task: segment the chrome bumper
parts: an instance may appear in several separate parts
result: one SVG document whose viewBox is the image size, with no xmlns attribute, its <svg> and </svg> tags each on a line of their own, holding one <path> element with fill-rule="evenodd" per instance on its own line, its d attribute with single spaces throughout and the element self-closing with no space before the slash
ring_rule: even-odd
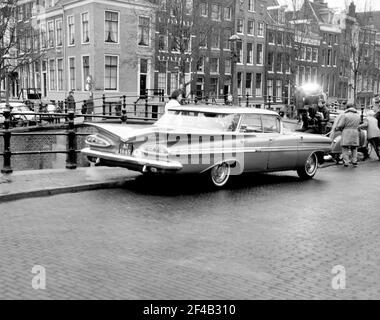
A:
<svg viewBox="0 0 380 320">
<path fill-rule="evenodd" d="M 173 170 L 177 171 L 183 168 L 182 164 L 178 162 L 174 161 L 170 161 L 168 162 L 164 161 L 160 161 L 149 159 L 132 157 L 132 156 L 121 155 L 112 153 L 103 152 L 95 150 L 88 148 L 81 149 L 81 153 L 87 156 L 121 163 L 122 164 L 130 164 L 136 166 L 147 167 L 151 167 L 166 170 Z"/>
</svg>

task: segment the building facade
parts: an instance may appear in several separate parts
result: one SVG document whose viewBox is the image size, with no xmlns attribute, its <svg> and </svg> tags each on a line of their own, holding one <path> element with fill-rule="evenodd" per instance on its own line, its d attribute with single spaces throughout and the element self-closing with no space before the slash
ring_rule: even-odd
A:
<svg viewBox="0 0 380 320">
<path fill-rule="evenodd" d="M 258 0 L 250 0 L 246 1 L 236 1 L 236 7 L 235 34 L 239 36 L 240 40 L 236 43 L 237 59 L 236 64 L 237 92 L 240 99 L 246 103 L 247 99 L 249 104 L 257 107 L 264 106 L 266 99 L 264 94 L 265 80 L 266 35 L 267 30 L 266 15 L 266 1 Z"/>
<path fill-rule="evenodd" d="M 37 88 L 48 100 L 64 100 L 70 90 L 74 90 L 75 99 L 88 99 L 91 91 L 96 96 L 105 93 L 120 95 L 135 95 L 153 86 L 154 78 L 154 44 L 152 40 L 154 20 L 155 5 L 148 1 L 126 0 L 104 0 L 100 1 L 70 0 L 36 0 L 32 1 L 20 1 L 18 12 L 19 20 L 29 24 L 32 29 L 37 31 L 33 37 L 26 39 L 27 44 L 31 42 L 41 51 L 41 59 L 19 69 L 18 91 L 28 88 Z M 31 14 L 25 10 L 25 6 L 31 6 Z"/>
</svg>

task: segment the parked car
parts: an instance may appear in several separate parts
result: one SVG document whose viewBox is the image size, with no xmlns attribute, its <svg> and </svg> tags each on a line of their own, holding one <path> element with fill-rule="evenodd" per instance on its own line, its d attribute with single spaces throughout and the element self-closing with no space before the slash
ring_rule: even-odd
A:
<svg viewBox="0 0 380 320">
<path fill-rule="evenodd" d="M 11 123 L 14 125 L 31 125 L 36 123 L 36 116 L 33 111 L 28 108 L 24 103 L 18 102 L 9 102 L 9 105 L 11 108 L 12 113 L 17 113 L 15 114 L 11 114 Z M 4 119 L 3 112 L 6 106 L 6 103 L 0 103 L 0 124 L 3 125 L 4 121 Z"/>
<path fill-rule="evenodd" d="M 324 161 L 324 155 L 331 151 L 331 139 L 326 136 L 287 131 L 283 129 L 282 120 L 278 113 L 264 109 L 229 107 L 213 107 L 202 105 L 186 105 L 169 109 L 154 125 L 136 129 L 123 125 L 101 124 L 93 124 L 97 129 L 98 133 L 90 135 L 86 138 L 87 147 L 81 151 L 89 160 L 99 165 L 123 167 L 147 174 L 158 173 L 202 173 L 208 175 L 211 183 L 218 187 L 225 185 L 232 174 L 236 175 L 245 172 L 261 172 L 295 170 L 302 179 L 310 179 L 316 174 L 319 164 Z"/>
</svg>

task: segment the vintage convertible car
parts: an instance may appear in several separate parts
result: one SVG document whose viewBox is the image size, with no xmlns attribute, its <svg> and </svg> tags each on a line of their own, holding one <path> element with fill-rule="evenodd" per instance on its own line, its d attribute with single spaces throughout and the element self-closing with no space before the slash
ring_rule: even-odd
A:
<svg viewBox="0 0 380 320">
<path fill-rule="evenodd" d="M 284 130 L 281 118 L 276 112 L 254 108 L 220 107 L 201 105 L 187 105 L 179 107 L 172 107 L 153 125 L 135 129 L 122 124 L 118 125 L 106 124 L 95 124 L 98 132 L 86 138 L 87 147 L 81 151 L 91 161 L 99 165 L 124 167 L 147 174 L 158 173 L 203 173 L 209 175 L 210 180 L 216 187 L 223 187 L 231 175 L 236 175 L 245 172 L 262 172 L 296 170 L 301 179 L 311 179 L 317 171 L 318 165 L 324 161 L 324 157 L 331 149 L 331 139 L 325 136 Z"/>
</svg>

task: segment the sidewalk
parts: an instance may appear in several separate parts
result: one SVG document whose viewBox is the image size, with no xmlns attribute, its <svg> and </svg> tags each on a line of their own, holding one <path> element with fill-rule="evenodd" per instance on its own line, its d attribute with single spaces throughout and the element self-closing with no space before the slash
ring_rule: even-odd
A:
<svg viewBox="0 0 380 320">
<path fill-rule="evenodd" d="M 113 188 L 122 186 L 125 181 L 135 178 L 140 174 L 121 168 L 95 167 L 89 167 L 85 168 L 80 168 L 73 170 L 63 169 L 53 170 L 55 169 L 22 171 L 17 171 L 9 175 L 0 174 L 0 203 L 25 198 L 46 196 L 55 194 L 107 188 Z"/>
</svg>

